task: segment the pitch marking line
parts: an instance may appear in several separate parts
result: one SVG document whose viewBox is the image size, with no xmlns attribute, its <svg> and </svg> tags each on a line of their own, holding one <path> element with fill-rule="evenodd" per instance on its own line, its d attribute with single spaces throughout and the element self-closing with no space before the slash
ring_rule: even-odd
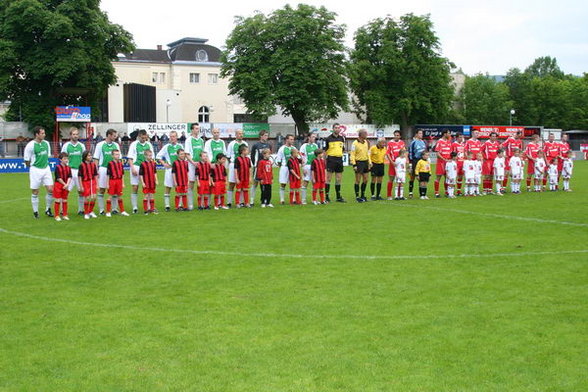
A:
<svg viewBox="0 0 588 392">
<path fill-rule="evenodd" d="M 441 211 L 483 216 L 497 218 L 518 220 L 535 222 L 542 223 L 558 224 L 571 226 L 582 227 L 588 227 L 588 224 L 582 223 L 571 222 L 554 220 L 537 218 L 516 216 L 507 215 L 501 214 L 487 213 L 465 210 L 427 206 L 420 206 L 404 204 L 393 204 L 398 207 L 421 208 L 431 210 Z"/>
<path fill-rule="evenodd" d="M 258 252 L 252 253 L 248 253 L 208 250 L 197 250 L 147 247 L 140 247 L 127 245 L 94 243 L 47 237 L 12 231 L 0 228 L 0 233 L 26 238 L 43 241 L 102 248 L 114 248 L 138 251 L 166 252 L 201 255 L 235 256 L 250 257 L 308 258 L 323 259 L 348 259 L 381 260 L 418 259 L 461 259 L 482 258 L 505 257 L 535 256 L 546 255 L 583 254 L 588 253 L 588 249 L 579 250 L 559 251 L 517 252 L 508 252 L 488 254 L 465 254 L 443 255 L 327 255 L 293 254 L 263 253 Z"/>
<path fill-rule="evenodd" d="M 29 198 L 20 198 L 9 200 L 0 200 L 0 204 L 9 203 L 19 201 L 26 200 L 30 200 L 30 196 Z"/>
</svg>

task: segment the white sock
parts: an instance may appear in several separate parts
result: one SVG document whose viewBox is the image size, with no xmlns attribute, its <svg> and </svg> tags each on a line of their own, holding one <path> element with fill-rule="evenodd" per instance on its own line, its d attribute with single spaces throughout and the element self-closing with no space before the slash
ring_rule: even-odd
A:
<svg viewBox="0 0 588 392">
<path fill-rule="evenodd" d="M 449 186 L 448 189 L 448 195 L 451 197 L 455 196 L 454 195 L 454 188 L 453 186 Z"/>
<path fill-rule="evenodd" d="M 569 188 L 569 180 L 565 179 L 563 181 L 563 186 L 564 190 L 568 190 Z"/>
<path fill-rule="evenodd" d="M 85 198 L 82 196 L 78 196 L 78 210 L 79 212 L 83 212 L 84 210 L 84 206 Z"/>
<path fill-rule="evenodd" d="M 46 198 L 46 207 L 45 209 L 46 211 L 50 209 L 52 205 L 53 201 L 53 198 L 52 193 L 47 193 Z"/>
<path fill-rule="evenodd" d="M 31 194 L 31 201 L 32 207 L 34 212 L 38 212 L 39 203 L 39 199 L 38 195 Z"/>
<path fill-rule="evenodd" d="M 501 181 L 496 181 L 495 186 L 496 184 L 496 192 L 499 193 L 501 192 Z"/>
<path fill-rule="evenodd" d="M 250 191 L 250 199 L 249 203 L 252 204 L 254 203 L 257 186 L 255 184 L 251 186 Z"/>
<path fill-rule="evenodd" d="M 302 203 L 305 203 L 307 198 L 307 189 L 306 187 L 302 187 L 301 192 L 301 199 Z"/>
<path fill-rule="evenodd" d="M 164 204 L 166 208 L 169 208 L 170 206 L 170 194 L 168 193 L 166 194 L 164 194 Z"/>
<path fill-rule="evenodd" d="M 232 204 L 233 202 L 233 192 L 232 190 L 228 190 L 227 193 L 227 202 L 228 204 Z M 236 204 L 238 204 L 238 201 L 236 201 Z"/>
<path fill-rule="evenodd" d="M 281 187 L 280 188 L 279 193 L 280 197 L 280 201 L 283 202 L 284 202 L 285 193 L 285 189 Z"/>
<path fill-rule="evenodd" d="M 111 201 L 111 211 L 118 210 L 118 197 L 116 196 L 112 196 Z"/>
<path fill-rule="evenodd" d="M 100 192 L 97 196 L 97 199 L 99 208 L 99 212 L 103 212 L 104 210 L 104 194 L 100 194 Z"/>
<path fill-rule="evenodd" d="M 188 200 L 188 207 L 189 209 L 193 209 L 194 205 L 194 192 L 192 188 L 188 188 L 187 198 Z"/>
<path fill-rule="evenodd" d="M 131 193 L 131 199 L 132 209 L 134 210 L 138 210 L 138 194 L 136 193 Z"/>
</svg>

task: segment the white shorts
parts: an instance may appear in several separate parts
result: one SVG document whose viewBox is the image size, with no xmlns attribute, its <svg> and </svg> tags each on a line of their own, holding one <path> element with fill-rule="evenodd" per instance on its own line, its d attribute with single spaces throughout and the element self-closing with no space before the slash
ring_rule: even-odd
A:
<svg viewBox="0 0 588 392">
<path fill-rule="evenodd" d="M 556 176 L 549 176 L 549 180 L 550 184 L 558 184 L 559 180 L 558 182 L 558 177 Z"/>
<path fill-rule="evenodd" d="M 189 182 L 195 182 L 196 180 L 196 169 L 194 164 L 190 163 L 188 165 L 188 178 Z"/>
<path fill-rule="evenodd" d="M 472 175 L 468 176 L 466 174 L 465 179 L 466 184 L 474 184 L 475 182 L 475 176 Z"/>
<path fill-rule="evenodd" d="M 406 172 L 396 172 L 396 175 L 394 181 L 396 183 L 405 183 L 406 176 Z"/>
<path fill-rule="evenodd" d="M 481 174 L 476 174 L 474 177 L 474 183 L 478 185 L 481 183 Z"/>
<path fill-rule="evenodd" d="M 311 182 L 312 180 L 311 165 L 304 165 L 303 168 L 303 181 L 306 181 Z"/>
<path fill-rule="evenodd" d="M 72 168 L 71 170 L 72 178 L 68 187 L 68 191 L 72 191 L 75 186 L 78 190 L 79 192 L 79 187 L 80 181 L 78 176 L 79 170 L 77 169 Z"/>
<path fill-rule="evenodd" d="M 54 183 L 50 167 L 49 166 L 43 169 L 41 169 L 31 166 L 29 171 L 30 185 L 30 189 L 37 190 L 41 188 L 41 186 L 52 186 Z"/>
<path fill-rule="evenodd" d="M 164 182 L 164 186 L 170 188 L 174 188 L 174 182 L 172 170 L 171 168 L 167 168 L 165 169 Z"/>
<path fill-rule="evenodd" d="M 105 189 L 109 188 L 108 187 L 108 183 L 107 168 L 105 167 L 99 167 L 98 170 L 98 188 Z"/>
<path fill-rule="evenodd" d="M 511 173 L 511 178 L 514 180 L 521 180 L 522 178 L 522 172 L 517 172 L 519 173 Z"/>
<path fill-rule="evenodd" d="M 231 183 L 236 183 L 235 174 L 234 163 L 230 163 L 229 165 L 228 182 Z"/>
<path fill-rule="evenodd" d="M 137 176 L 133 175 L 132 170 L 132 168 L 129 169 L 130 177 L 130 183 L 132 186 L 136 186 L 140 185 L 140 177 L 139 173 L 140 167 L 137 167 L 135 164 L 134 166 L 137 171 Z"/>
<path fill-rule="evenodd" d="M 458 178 L 454 177 L 446 177 L 446 183 L 450 185 L 455 185 L 456 183 L 456 179 Z"/>
<path fill-rule="evenodd" d="M 534 177 L 535 180 L 543 180 L 543 175 L 544 174 L 540 173 L 535 172 Z"/>
<path fill-rule="evenodd" d="M 282 184 L 287 184 L 289 181 L 289 170 L 287 166 L 280 166 L 279 177 L 279 183 Z"/>
<path fill-rule="evenodd" d="M 495 175 L 494 177 L 494 181 L 497 182 L 503 181 L 504 179 L 504 175 Z"/>
</svg>

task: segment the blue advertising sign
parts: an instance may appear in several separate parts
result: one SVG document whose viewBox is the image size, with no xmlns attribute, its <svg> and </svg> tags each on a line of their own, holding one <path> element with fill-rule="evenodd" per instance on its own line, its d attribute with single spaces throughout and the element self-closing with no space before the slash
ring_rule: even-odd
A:
<svg viewBox="0 0 588 392">
<path fill-rule="evenodd" d="M 65 106 L 59 106 L 55 108 L 56 118 L 56 122 L 91 122 L 91 107 Z"/>
<path fill-rule="evenodd" d="M 464 125 L 426 125 L 415 125 L 415 131 L 422 130 L 424 138 L 439 138 L 442 136 L 442 132 L 447 129 L 451 132 L 452 136 L 455 136 L 457 132 L 464 133 Z"/>
<path fill-rule="evenodd" d="M 0 174 L 5 173 L 27 173 L 29 170 L 25 164 L 22 158 L 16 159 L 0 159 Z M 59 164 L 59 159 L 55 158 L 49 158 L 49 165 L 52 171 L 54 171 L 56 166 Z M 123 158 L 124 169 L 129 170 L 127 158 Z M 164 170 L 164 165 L 156 165 L 157 170 Z"/>
</svg>

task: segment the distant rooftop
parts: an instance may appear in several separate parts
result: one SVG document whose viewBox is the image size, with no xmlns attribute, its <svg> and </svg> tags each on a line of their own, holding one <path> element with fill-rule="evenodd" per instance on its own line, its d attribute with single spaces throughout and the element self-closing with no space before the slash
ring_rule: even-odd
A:
<svg viewBox="0 0 588 392">
<path fill-rule="evenodd" d="M 181 62 L 182 63 L 218 63 L 220 60 L 221 51 L 217 48 L 211 45 L 207 45 L 208 39 L 190 37 L 186 37 L 168 44 L 168 49 L 164 50 L 159 45 L 157 49 L 138 49 L 130 53 L 118 54 L 118 62 L 133 62 L 160 63 L 165 64 Z"/>
</svg>

